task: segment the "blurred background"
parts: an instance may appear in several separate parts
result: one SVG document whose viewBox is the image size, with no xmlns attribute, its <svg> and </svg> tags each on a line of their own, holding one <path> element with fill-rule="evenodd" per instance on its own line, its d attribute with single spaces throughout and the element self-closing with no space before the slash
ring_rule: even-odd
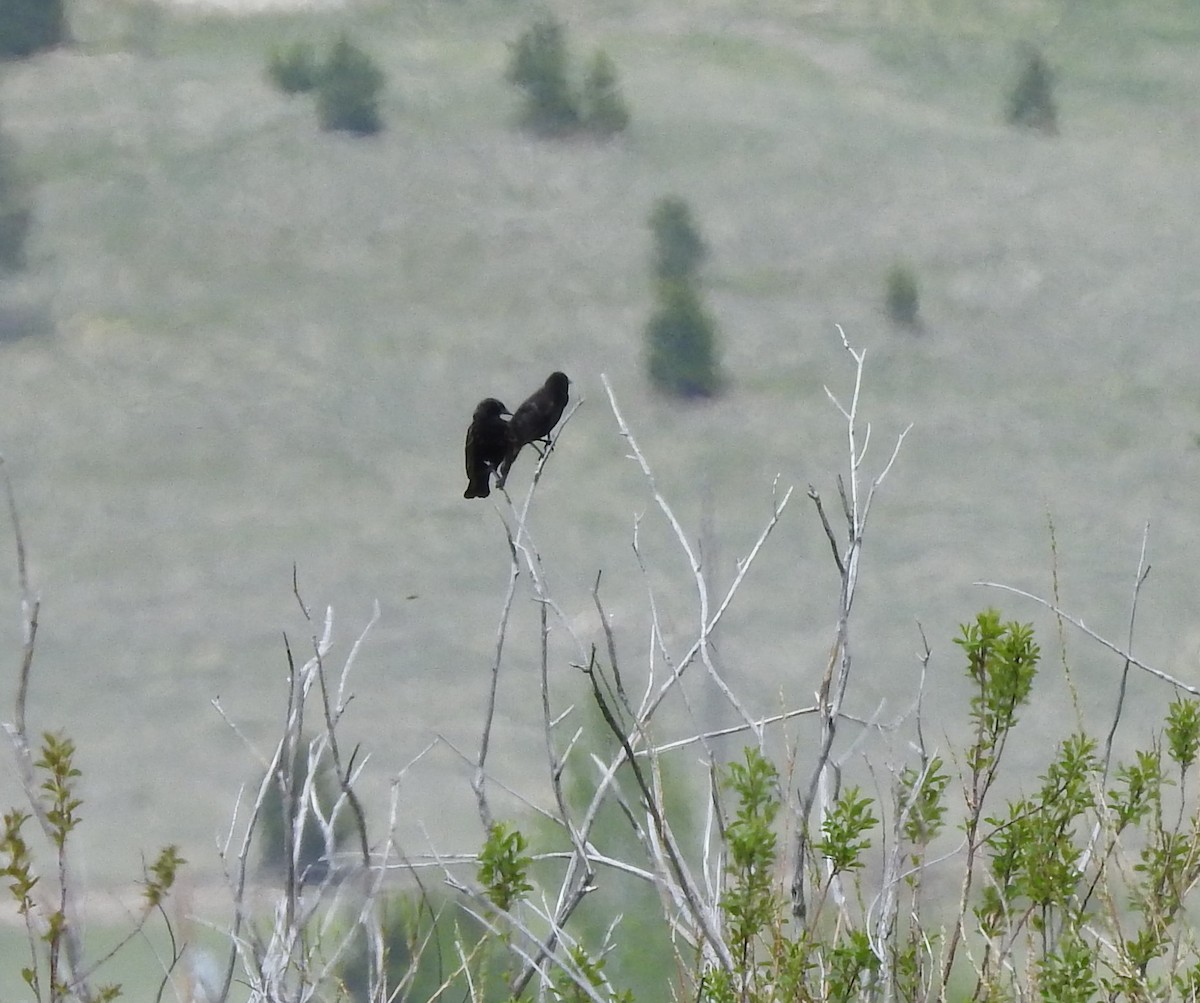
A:
<svg viewBox="0 0 1200 1003">
<path fill-rule="evenodd" d="M 832 3 L 647 0 L 535 5 L 515 0 L 423 0 L 271 7 L 81 0 L 66 3 L 64 43 L 7 60 L 0 83 L 1 193 L 11 250 L 0 286 L 0 448 L 18 505 L 41 620 L 29 707 L 30 731 L 61 730 L 77 742 L 83 804 L 77 857 L 94 901 L 120 897 L 159 845 L 179 843 L 197 896 L 220 878 L 217 851 L 242 784 L 256 784 L 286 711 L 286 638 L 300 661 L 332 605 L 338 665 L 379 604 L 381 615 L 355 665 L 343 739 L 370 757 L 360 788 L 376 838 L 383 838 L 388 787 L 403 770 L 398 838 L 407 851 L 475 849 L 481 837 L 464 758 L 475 755 L 509 566 L 503 497 L 465 502 L 462 439 L 476 401 L 495 395 L 512 407 L 560 368 L 579 402 L 540 483 L 528 523 L 554 597 L 583 643 L 604 643 L 590 593 L 599 574 L 630 690 L 641 690 L 649 664 L 647 590 L 653 588 L 672 655 L 691 645 L 698 614 L 689 568 L 615 425 L 601 373 L 722 594 L 786 488 L 797 490 L 716 636 L 721 667 L 757 714 L 811 703 L 832 643 L 839 580 L 807 486 L 836 518 L 847 431 L 825 388 L 848 404 L 856 375 L 836 326 L 866 355 L 860 416 L 872 426 L 863 484 L 882 470 L 900 432 L 914 424 L 870 514 L 853 634 L 857 667 L 847 710 L 891 721 L 912 704 L 920 676 L 921 629 L 930 642 L 926 733 L 947 746 L 962 732 L 969 693 L 954 636 L 983 607 L 1037 625 L 1045 665 L 1020 750 L 1032 779 L 1075 712 L 1060 666 L 1069 665 L 1087 728 L 1106 732 L 1122 662 L 1033 604 L 974 584 L 984 578 L 1052 596 L 1105 636 L 1124 643 L 1144 529 L 1152 572 L 1141 594 L 1134 648 L 1140 658 L 1195 683 L 1198 665 L 1196 490 L 1200 464 L 1199 311 L 1200 11 L 1192 4 L 866 0 Z M 536 795 L 544 770 L 537 662 L 538 611 L 525 575 L 517 583 L 491 757 L 497 776 Z M 574 107 L 547 125 L 511 76 L 519 39 L 550 14 L 561 29 L 569 93 L 578 94 L 603 51 L 626 122 Z M 705 248 L 686 278 L 707 342 L 686 342 L 652 379 L 651 321 L 670 305 L 651 217 L 672 196 Z M 348 127 L 329 119 L 328 97 L 285 87 L 288 72 L 329 65 L 340 41 L 376 118 Z M 20 656 L 20 596 L 7 513 L 0 581 L 4 720 L 10 720 Z M 1139 678 L 1117 748 L 1145 741 L 1172 694 Z M 551 666 L 562 708 L 583 696 L 577 650 L 561 624 L 552 633 Z M 678 708 L 659 724 L 664 742 L 697 730 Z M 508 486 L 523 499 L 535 461 L 524 455 Z M 5 807 L 21 801 L 9 756 L 0 784 Z M 814 736 L 799 724 L 790 737 L 802 751 Z M 699 363 L 700 384 L 673 377 Z M 648 574 L 632 553 L 635 524 Z"/>
</svg>

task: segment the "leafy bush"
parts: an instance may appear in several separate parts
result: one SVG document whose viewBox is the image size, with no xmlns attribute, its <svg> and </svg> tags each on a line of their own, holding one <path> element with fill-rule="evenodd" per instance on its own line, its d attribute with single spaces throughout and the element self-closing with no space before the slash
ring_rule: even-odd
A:
<svg viewBox="0 0 1200 1003">
<path fill-rule="evenodd" d="M 1006 115 L 1007 121 L 1011 124 L 1051 134 L 1057 134 L 1057 108 L 1053 93 L 1054 77 L 1053 72 L 1038 49 L 1029 46 L 1025 53 L 1022 69 L 1009 95 Z"/>
<path fill-rule="evenodd" d="M 891 806 L 850 787 L 830 797 L 816 833 L 802 843 L 814 891 L 798 912 L 779 881 L 775 821 L 781 804 L 778 771 L 756 746 L 725 768 L 722 785 L 737 797 L 725 811 L 725 881 L 720 900 L 729 960 L 703 977 L 711 1003 L 912 999 L 1195 1000 L 1200 957 L 1183 900 L 1200 879 L 1196 839 L 1200 817 L 1182 795 L 1200 750 L 1200 702 L 1176 697 L 1168 707 L 1164 727 L 1128 763 L 1111 765 L 1096 740 L 1081 732 L 1063 735 L 1033 789 L 998 807 L 990 806 L 1005 755 L 1032 695 L 1041 655 L 1032 628 L 987 609 L 961 628 L 958 643 L 973 693 L 967 713 L 974 735 L 960 757 L 963 797 L 957 831 L 964 833 L 960 902 L 922 898 L 920 876 L 930 863 L 929 845 L 946 827 L 949 778 L 939 757 L 926 757 L 896 773 Z M 947 995 L 948 982 L 968 942 L 972 947 L 959 977 L 974 979 L 974 992 Z M 871 875 L 864 866 L 877 846 L 883 847 L 884 876 Z M 888 848 L 888 814 L 898 839 Z M 948 926 L 940 915 L 944 909 L 958 912 Z"/>
<path fill-rule="evenodd" d="M 527 841 L 521 831 L 504 823 L 494 823 L 490 828 L 487 839 L 480 854 L 477 878 L 482 886 L 487 890 L 487 897 L 501 911 L 508 911 L 534 887 L 527 882 L 527 873 L 532 860 L 525 852 L 528 847 Z"/>
<path fill-rule="evenodd" d="M 64 0 L 0 0 L 0 58 L 22 58 L 59 45 L 65 41 L 67 29 L 64 5 Z"/>
<path fill-rule="evenodd" d="M 141 909 L 127 938 L 98 960 L 84 957 L 84 942 L 77 918 L 79 904 L 68 877 L 75 830 L 82 820 L 79 791 L 81 772 L 76 766 L 76 744 L 66 735 L 44 732 L 36 761 L 24 728 L 24 686 L 18 698 L 18 725 L 9 727 L 14 753 L 19 765 L 26 806 L 5 811 L 0 829 L 0 874 L 5 880 L 10 903 L 24 919 L 28 945 L 21 977 L 35 1001 L 50 1003 L 76 999 L 97 1003 L 109 1003 L 122 995 L 119 984 L 93 984 L 99 968 L 145 929 L 152 915 L 160 913 L 181 868 L 186 862 L 175 845 L 165 846 L 143 872 Z M 56 872 L 62 885 L 53 895 L 43 894 L 42 875 Z M 36 608 L 27 622 L 36 621 Z M 176 949 L 172 963 L 180 959 Z"/>
<path fill-rule="evenodd" d="M 292 94 L 311 91 L 317 87 L 321 79 L 321 69 L 312 44 L 302 41 L 298 41 L 286 48 L 273 50 L 269 56 L 267 73 L 269 78 L 279 90 L 287 94 Z"/>
<path fill-rule="evenodd" d="M 598 136 L 610 136 L 622 131 L 629 125 L 629 111 L 620 90 L 616 66 L 604 50 L 598 50 L 594 56 L 584 80 L 581 102 L 582 116 L 585 127 Z"/>
<path fill-rule="evenodd" d="M 919 315 L 919 293 L 917 277 L 913 268 L 905 262 L 896 262 L 890 268 L 886 276 L 885 309 L 888 316 L 895 324 L 911 327 L 917 326 Z"/>
<path fill-rule="evenodd" d="M 522 124 L 541 135 L 552 136 L 574 131 L 580 123 L 580 112 L 568 78 L 569 57 L 564 24 L 548 14 L 536 20 L 511 46 L 506 79 L 524 91 L 527 98 L 521 118 Z"/>
<path fill-rule="evenodd" d="M 319 74 L 317 93 L 318 118 L 322 129 L 346 131 L 358 135 L 372 135 L 382 128 L 378 105 L 379 98 L 386 76 L 370 57 L 343 35 L 334 45 L 324 68 Z"/>
</svg>

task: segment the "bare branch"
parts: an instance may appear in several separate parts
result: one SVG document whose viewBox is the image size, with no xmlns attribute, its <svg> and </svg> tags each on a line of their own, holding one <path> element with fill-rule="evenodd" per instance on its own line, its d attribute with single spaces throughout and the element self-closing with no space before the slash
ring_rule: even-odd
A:
<svg viewBox="0 0 1200 1003">
<path fill-rule="evenodd" d="M 813 486 L 809 485 L 807 494 L 815 505 L 828 541 L 831 547 L 833 558 L 839 574 L 844 575 L 845 571 L 839 546 L 824 509 L 820 495 Z"/>
<path fill-rule="evenodd" d="M 1123 648 L 1106 639 L 1085 625 L 1081 619 L 1066 612 L 1056 605 L 1034 594 L 1012 586 L 989 581 L 975 581 L 975 585 L 998 589 L 1034 601 L 1070 623 L 1085 634 L 1129 663 L 1156 678 L 1180 689 L 1194 696 L 1200 696 L 1200 689 L 1177 678 L 1140 660 Z"/>
<path fill-rule="evenodd" d="M 58 935 L 35 931 L 36 918 L 26 911 L 26 927 L 32 943 L 44 939 L 49 946 L 51 992 L 57 994 L 53 984 L 56 978 L 66 982 L 63 973 L 55 971 L 58 949 L 65 951 L 72 989 L 83 1001 L 91 1000 L 90 973 L 85 970 L 85 959 L 78 918 L 77 896 L 69 866 L 66 844 L 58 839 L 59 829 L 49 815 L 45 802 L 39 795 L 32 752 L 27 734 L 26 705 L 37 636 L 40 601 L 31 591 L 28 578 L 25 546 L 13 487 L 4 459 L 0 455 L 0 466 L 15 541 L 18 582 L 21 594 L 22 630 L 22 648 L 13 723 L 3 725 L 13 747 L 17 768 L 26 802 L 49 843 L 57 848 L 58 890 L 58 913 L 62 921 Z"/>
<path fill-rule="evenodd" d="M 814 705 L 765 717 L 757 720 L 752 727 L 742 724 L 714 730 L 655 746 L 637 753 L 640 756 L 650 755 L 655 756 L 716 738 L 742 733 L 749 730 L 758 733 L 770 725 L 817 713 L 820 708 Z"/>
<path fill-rule="evenodd" d="M 3 476 L 5 492 L 15 542 L 18 583 L 21 595 L 22 629 L 22 653 L 18 679 L 18 690 L 14 713 L 14 724 L 28 755 L 26 719 L 25 720 L 29 682 L 34 656 L 40 606 L 40 601 L 31 591 L 28 579 L 25 546 L 15 496 L 7 466 L 0 455 L 0 472 Z"/>
<path fill-rule="evenodd" d="M 855 364 L 853 389 L 849 406 L 844 406 L 827 387 L 826 392 L 846 421 L 848 483 L 838 477 L 838 487 L 847 524 L 848 546 L 842 553 L 818 499 L 814 498 L 832 549 L 841 580 L 835 635 L 818 695 L 821 737 L 818 751 L 807 789 L 800 794 L 799 819 L 793 863 L 792 904 L 794 916 L 803 921 L 807 912 L 804 887 L 804 868 L 811 815 L 815 807 L 820 818 L 830 809 L 838 785 L 837 763 L 830 759 L 853 662 L 851 652 L 849 627 L 867 518 L 875 492 L 892 468 L 911 424 L 900 434 L 890 457 L 867 491 L 865 502 L 861 500 L 860 471 L 870 438 L 870 425 L 866 425 L 865 436 L 860 446 L 858 416 L 866 352 L 853 349 L 840 325 L 837 330 L 844 348 Z M 835 900 L 840 896 L 840 888 L 832 887 Z M 830 881 L 836 884 L 838 878 L 830 873 Z M 810 488 L 810 498 L 817 493 Z"/>
<path fill-rule="evenodd" d="M 323 660 L 320 655 L 318 639 L 313 639 L 316 655 L 325 724 L 325 734 L 339 785 L 351 808 L 360 842 L 363 867 L 370 868 L 370 854 L 365 815 L 360 802 L 351 785 L 353 754 L 349 764 L 343 765 L 336 733 L 336 725 L 340 720 L 346 705 L 346 684 L 351 670 L 363 643 L 371 629 L 378 621 L 381 615 L 379 603 L 375 601 L 371 618 L 354 643 L 344 663 L 339 679 L 336 708 L 331 705 L 324 672 Z M 310 770 L 310 776 L 315 775 L 315 764 Z M 332 846 L 332 827 L 329 841 Z"/>
<path fill-rule="evenodd" d="M 611 711 L 596 680 L 594 671 L 588 670 L 593 689 L 593 695 L 609 729 L 622 744 L 625 752 L 625 760 L 630 766 L 643 796 L 643 804 L 652 819 L 654 831 L 671 865 L 671 870 L 686 901 L 691 919 L 704 931 L 705 941 L 717 954 L 717 958 L 726 970 L 733 970 L 733 961 L 724 942 L 711 927 L 707 910 L 702 907 L 697 889 L 680 855 L 662 810 L 661 801 L 647 781 L 630 743 Z"/>
<path fill-rule="evenodd" d="M 489 751 L 491 731 L 495 712 L 500 670 L 508 626 L 515 594 L 516 583 L 520 573 L 520 567 L 512 535 L 505 522 L 505 535 L 510 555 L 510 573 L 497 630 L 496 646 L 491 668 L 490 683 L 480 742 L 480 747 L 472 782 L 482 825 L 486 832 L 493 826 L 493 818 L 486 792 L 486 764 Z"/>
<path fill-rule="evenodd" d="M 632 715 L 633 709 L 625 692 L 619 666 L 617 654 L 615 637 L 610 620 L 602 604 L 599 593 L 602 573 L 598 571 L 592 593 L 593 600 L 605 638 L 610 666 L 612 670 L 618 698 L 625 712 Z"/>
<path fill-rule="evenodd" d="M 710 637 L 716 619 L 710 618 L 708 588 L 700 561 L 681 524 L 659 489 L 652 470 L 621 413 L 607 376 L 602 373 L 601 378 L 621 434 L 628 444 L 649 485 L 656 503 L 671 527 L 677 541 L 687 558 L 699 601 L 699 635 L 694 647 L 712 679 L 726 700 L 746 723 L 752 726 L 753 719 L 717 671 L 711 660 Z M 779 518 L 777 509 L 772 520 Z"/>
<path fill-rule="evenodd" d="M 1141 588 L 1150 572 L 1150 566 L 1146 562 L 1146 554 L 1149 532 L 1149 522 L 1145 524 L 1130 604 L 1129 623 L 1126 647 L 1132 652 L 1137 609 Z M 1112 723 L 1105 740 L 1104 766 L 1102 783 L 1106 781 L 1109 773 L 1114 739 L 1122 714 L 1130 667 L 1132 663 L 1129 659 L 1125 659 L 1121 675 L 1116 706 Z"/>
</svg>

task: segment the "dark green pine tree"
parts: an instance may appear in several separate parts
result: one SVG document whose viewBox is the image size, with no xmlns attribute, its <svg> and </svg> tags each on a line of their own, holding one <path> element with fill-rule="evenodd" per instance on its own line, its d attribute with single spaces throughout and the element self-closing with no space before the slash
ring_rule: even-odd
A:
<svg viewBox="0 0 1200 1003">
<path fill-rule="evenodd" d="M 16 271 L 25 265 L 25 244 L 32 222 L 32 207 L 29 185 L 19 165 L 15 145 L 0 127 L 0 271 Z"/>
<path fill-rule="evenodd" d="M 0 58 L 23 58 L 60 45 L 67 40 L 67 24 L 63 0 L 0 0 Z"/>
<path fill-rule="evenodd" d="M 1058 130 L 1057 105 L 1053 94 L 1054 73 L 1040 51 L 1033 47 L 1028 47 L 1025 52 L 1022 70 L 1009 95 L 1006 116 L 1008 123 L 1054 135 Z"/>
<path fill-rule="evenodd" d="M 700 290 L 699 267 L 708 253 L 687 202 L 677 197 L 664 197 L 656 203 L 649 220 L 654 242 L 653 255 L 656 306 L 646 328 L 646 362 L 649 379 L 658 390 L 673 396 L 691 398 L 716 396 L 724 383 L 717 359 L 717 326 L 703 305 Z"/>
<path fill-rule="evenodd" d="M 685 200 L 676 196 L 665 196 L 656 202 L 649 219 L 654 242 L 653 263 L 656 279 L 660 281 L 682 281 L 693 284 L 698 278 L 698 270 L 707 255 L 707 248 L 692 217 L 691 209 Z"/>
<path fill-rule="evenodd" d="M 890 267 L 885 280 L 885 310 L 890 320 L 899 326 L 913 328 L 919 327 L 919 287 L 915 270 L 907 262 L 897 261 Z"/>
<path fill-rule="evenodd" d="M 323 69 L 318 75 L 316 101 L 319 121 L 322 129 L 346 131 L 361 136 L 377 133 L 383 127 L 379 112 L 379 96 L 385 81 L 385 75 L 369 56 L 343 35 L 335 44 Z"/>
<path fill-rule="evenodd" d="M 656 308 L 646 328 L 648 370 L 651 381 L 660 390 L 674 396 L 689 398 L 705 398 L 715 396 L 722 384 L 716 360 L 716 325 L 701 303 L 697 290 L 691 284 L 679 281 L 666 281 L 659 284 Z"/>
<path fill-rule="evenodd" d="M 580 112 L 568 79 L 569 58 L 564 25 L 550 14 L 534 22 L 510 48 L 510 59 L 505 78 L 525 92 L 526 100 L 521 123 L 541 135 L 559 135 L 576 129 L 580 123 Z"/>
<path fill-rule="evenodd" d="M 616 67 L 611 58 L 602 50 L 598 50 L 594 56 L 584 80 L 581 104 L 585 127 L 595 134 L 604 137 L 613 135 L 624 130 L 629 124 L 629 113 L 620 89 Z"/>
</svg>

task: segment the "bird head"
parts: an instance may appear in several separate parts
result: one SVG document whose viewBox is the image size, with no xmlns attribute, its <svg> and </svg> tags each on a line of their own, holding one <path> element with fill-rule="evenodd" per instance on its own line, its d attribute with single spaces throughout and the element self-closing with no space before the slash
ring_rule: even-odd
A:
<svg viewBox="0 0 1200 1003">
<path fill-rule="evenodd" d="M 558 397 L 564 399 L 567 397 L 570 381 L 568 377 L 560 371 L 554 371 L 547 379 L 545 385 L 548 388 Z"/>
<path fill-rule="evenodd" d="M 495 398 L 488 397 L 478 403 L 473 416 L 475 420 L 497 417 L 501 415 L 510 415 L 511 413 L 501 401 Z"/>
</svg>

